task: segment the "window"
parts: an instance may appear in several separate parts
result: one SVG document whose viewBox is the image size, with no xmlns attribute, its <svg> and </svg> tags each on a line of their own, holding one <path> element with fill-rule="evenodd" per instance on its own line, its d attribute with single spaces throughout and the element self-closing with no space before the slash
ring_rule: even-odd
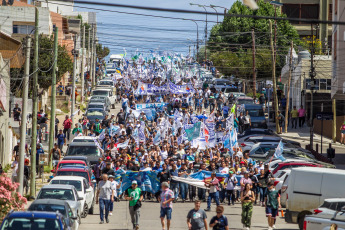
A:
<svg viewBox="0 0 345 230">
<path fill-rule="evenodd" d="M 13 33 L 16 34 L 32 34 L 35 28 L 35 26 L 31 25 L 13 25 Z"/>
<path fill-rule="evenodd" d="M 314 89 L 312 90 L 331 90 L 331 79 L 315 79 L 314 82 Z M 305 88 L 309 90 L 311 89 L 311 79 L 306 79 L 306 86 Z"/>
<path fill-rule="evenodd" d="M 325 79 L 320 79 L 320 90 L 326 90 L 327 88 L 327 80 Z"/>
<path fill-rule="evenodd" d="M 319 5 L 317 4 L 284 4 L 282 8 L 283 13 L 284 13 L 290 18 L 310 19 L 318 19 L 319 17 Z M 299 24 L 305 24 L 302 22 L 292 22 L 290 23 Z"/>
</svg>

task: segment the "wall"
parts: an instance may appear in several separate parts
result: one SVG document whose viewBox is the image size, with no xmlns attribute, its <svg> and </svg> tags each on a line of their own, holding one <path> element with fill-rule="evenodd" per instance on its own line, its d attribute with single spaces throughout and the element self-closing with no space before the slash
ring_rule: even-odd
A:
<svg viewBox="0 0 345 230">
<path fill-rule="evenodd" d="M 324 121 L 323 124 L 323 136 L 327 137 L 331 139 L 332 139 L 332 137 L 333 121 L 331 120 L 327 121 Z M 339 143 L 341 137 L 340 128 L 343 123 L 345 120 L 345 116 L 337 116 L 336 125 L 336 139 Z M 318 134 L 321 134 L 321 121 L 316 119 L 314 119 L 314 132 Z"/>
<path fill-rule="evenodd" d="M 0 6 L 0 12 L 1 18 L 4 18 L 9 17 L 1 23 L 1 29 L 12 36 L 13 32 L 13 23 L 14 21 L 23 22 L 34 22 L 35 20 L 35 7 L 25 7 L 5 6 Z M 47 35 L 51 35 L 53 31 L 53 27 L 52 22 L 48 8 L 38 8 L 39 10 L 39 32 Z"/>
</svg>

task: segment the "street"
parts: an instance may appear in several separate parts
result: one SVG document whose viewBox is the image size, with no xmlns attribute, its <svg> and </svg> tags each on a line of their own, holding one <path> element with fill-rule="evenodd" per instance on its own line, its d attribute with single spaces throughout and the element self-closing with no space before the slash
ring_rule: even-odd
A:
<svg viewBox="0 0 345 230">
<path fill-rule="evenodd" d="M 105 230 L 132 230 L 128 208 L 128 202 L 121 200 L 121 202 L 115 202 L 113 215 L 109 217 L 110 223 L 99 225 L 99 210 L 97 206 L 95 215 L 89 215 L 84 219 L 82 219 L 82 223 L 79 229 L 82 230 L 94 230 L 98 228 Z M 159 218 L 160 208 L 159 203 L 147 201 L 142 203 L 140 222 L 140 230 L 157 230 L 161 229 L 160 219 Z M 173 208 L 171 226 L 171 230 L 187 230 L 186 218 L 188 211 L 194 207 L 194 203 L 190 202 L 183 203 L 179 202 L 173 204 Z M 235 206 L 230 206 L 224 205 L 225 210 L 224 213 L 229 222 L 229 229 L 242 229 L 243 227 L 241 223 L 241 206 L 238 202 Z M 254 206 L 253 212 L 251 229 L 267 229 L 267 220 L 265 213 L 264 207 Z M 287 224 L 283 218 L 279 217 L 277 220 L 276 229 L 287 230 L 294 229 L 298 229 L 297 224 Z M 212 204 L 212 211 L 207 212 L 208 223 L 212 217 L 216 215 L 215 210 L 215 204 Z M 206 208 L 206 204 L 205 202 L 201 204 L 201 208 Z"/>
</svg>

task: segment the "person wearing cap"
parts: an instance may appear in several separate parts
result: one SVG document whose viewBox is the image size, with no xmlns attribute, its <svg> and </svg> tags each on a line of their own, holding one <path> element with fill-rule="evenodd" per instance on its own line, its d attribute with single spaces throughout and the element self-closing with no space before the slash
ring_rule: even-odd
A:
<svg viewBox="0 0 345 230">
<path fill-rule="evenodd" d="M 143 200 L 143 196 L 141 193 L 141 189 L 139 188 L 136 180 L 133 180 L 132 183 L 131 187 L 126 190 L 125 193 L 125 199 L 129 201 L 129 210 L 131 218 L 131 221 L 133 225 L 133 230 L 135 230 L 139 229 L 140 210 L 141 206 L 141 201 Z"/>
<path fill-rule="evenodd" d="M 234 176 L 234 172 L 230 170 L 229 173 L 229 177 L 227 177 L 224 181 L 224 189 L 226 189 L 226 195 L 228 200 L 228 204 L 229 206 L 231 202 L 233 206 L 234 205 L 235 199 L 235 189 L 234 191 L 236 184 L 237 186 L 238 181 L 235 175 Z"/>
<path fill-rule="evenodd" d="M 207 209 L 204 210 L 206 211 L 210 211 L 211 209 L 211 202 L 213 198 L 216 202 L 216 205 L 219 206 L 219 189 L 220 191 L 219 185 L 219 181 L 216 177 L 216 172 L 212 172 L 211 174 L 211 178 L 209 182 L 205 181 L 205 186 L 209 188 L 209 195 L 207 201 Z"/>
<path fill-rule="evenodd" d="M 171 217 L 172 211 L 172 203 L 174 200 L 175 199 L 173 191 L 169 189 L 169 185 L 167 182 L 163 182 L 161 185 L 162 192 L 161 193 L 159 199 L 161 207 L 160 212 L 160 217 L 161 221 L 162 229 L 165 230 L 165 216 L 167 219 L 167 230 L 171 229 L 170 228 Z"/>
<path fill-rule="evenodd" d="M 119 183 L 115 180 L 113 179 L 116 178 L 112 175 L 110 175 L 108 176 L 110 183 L 111 181 L 111 186 L 114 193 L 114 200 L 117 199 L 117 189 L 121 188 L 120 187 L 120 183 Z M 111 201 L 110 204 L 109 211 L 109 215 L 112 216 L 113 208 L 114 201 Z"/>
<path fill-rule="evenodd" d="M 106 167 L 102 169 L 102 174 L 113 175 L 114 173 L 114 172 L 111 166 L 112 166 L 112 164 L 110 160 L 110 156 L 109 158 L 107 157 Z"/>
<path fill-rule="evenodd" d="M 103 174 L 102 176 L 102 180 L 98 183 L 96 198 L 96 204 L 100 203 L 99 204 L 100 212 L 100 224 L 104 224 L 104 210 L 105 212 L 105 219 L 107 223 L 109 223 L 109 219 L 108 217 L 109 213 L 110 203 L 114 201 L 114 192 L 112 188 L 111 182 L 108 180 L 108 176 L 107 174 Z"/>
<path fill-rule="evenodd" d="M 100 125 L 101 125 L 99 121 L 99 118 L 96 118 L 95 121 L 95 123 L 93 123 L 92 128 L 96 136 L 98 136 L 100 133 L 100 129 L 101 129 Z"/>
</svg>

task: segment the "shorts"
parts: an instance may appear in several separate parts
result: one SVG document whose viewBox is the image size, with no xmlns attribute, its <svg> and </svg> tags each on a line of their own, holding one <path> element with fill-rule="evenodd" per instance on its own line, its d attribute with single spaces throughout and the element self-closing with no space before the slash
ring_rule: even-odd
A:
<svg viewBox="0 0 345 230">
<path fill-rule="evenodd" d="M 345 130 L 341 130 L 341 134 L 345 134 Z"/>
<path fill-rule="evenodd" d="M 162 208 L 161 206 L 160 214 L 160 218 L 164 218 L 166 215 L 167 220 L 171 220 L 172 208 Z"/>
<path fill-rule="evenodd" d="M 270 216 L 274 219 L 275 219 L 278 213 L 278 209 L 273 209 L 272 207 L 268 207 L 267 205 L 266 210 L 266 216 Z"/>
</svg>

